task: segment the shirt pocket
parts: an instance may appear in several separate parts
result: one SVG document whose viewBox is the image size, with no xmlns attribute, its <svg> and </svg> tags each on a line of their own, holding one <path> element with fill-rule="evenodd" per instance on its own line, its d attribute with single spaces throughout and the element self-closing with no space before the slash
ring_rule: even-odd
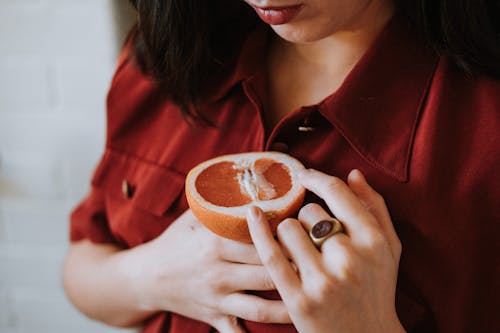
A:
<svg viewBox="0 0 500 333">
<path fill-rule="evenodd" d="M 104 193 L 106 201 L 106 214 L 112 234 L 121 242 L 129 248 L 155 238 L 187 208 L 184 198 L 184 190 L 185 176 L 172 169 L 132 155 L 107 149 L 94 174 L 92 181 L 93 185 L 101 189 Z"/>
</svg>

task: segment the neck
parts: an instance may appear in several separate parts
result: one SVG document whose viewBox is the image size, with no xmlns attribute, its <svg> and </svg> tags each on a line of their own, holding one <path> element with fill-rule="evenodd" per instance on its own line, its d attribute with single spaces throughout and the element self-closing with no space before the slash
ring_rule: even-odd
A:
<svg viewBox="0 0 500 333">
<path fill-rule="evenodd" d="M 374 41 L 377 36 L 392 16 L 393 12 L 392 6 L 386 7 L 371 5 L 375 3 L 386 3 L 386 1 L 372 1 L 356 19 L 355 21 L 342 24 L 344 28 L 327 37 L 313 42 L 303 43 L 293 43 L 277 37 L 273 40 L 267 61 L 267 73 L 268 77 L 267 98 L 265 105 L 267 112 L 265 113 L 267 125 L 272 128 L 282 117 L 301 106 L 316 104 L 337 90 L 355 65 Z"/>
<path fill-rule="evenodd" d="M 370 46 L 392 16 L 394 12 L 394 8 L 391 2 L 387 3 L 383 1 L 375 1 L 370 3 L 352 22 L 345 22 L 344 26 L 333 34 L 317 41 L 305 43 L 293 43 L 277 37 L 274 45 L 278 51 L 280 53 L 294 59 L 294 62 L 312 66 L 316 68 L 321 68 L 323 72 L 330 73 L 336 75 L 340 73 L 348 73 Z"/>
</svg>

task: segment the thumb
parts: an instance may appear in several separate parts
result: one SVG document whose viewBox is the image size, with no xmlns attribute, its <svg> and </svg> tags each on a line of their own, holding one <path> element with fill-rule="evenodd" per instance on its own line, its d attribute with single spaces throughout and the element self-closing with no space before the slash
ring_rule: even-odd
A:
<svg viewBox="0 0 500 333">
<path fill-rule="evenodd" d="M 363 174 L 359 170 L 355 169 L 349 173 L 347 181 L 349 186 L 367 210 L 369 212 L 375 217 L 384 235 L 390 244 L 392 251 L 396 258 L 399 258 L 401 250 L 401 244 L 395 230 L 387 207 L 384 198 L 368 184 Z"/>
<path fill-rule="evenodd" d="M 220 319 L 217 322 L 214 326 L 218 332 L 223 333 L 246 333 L 243 329 L 239 324 L 238 322 L 238 318 L 234 316 L 225 316 Z"/>
</svg>

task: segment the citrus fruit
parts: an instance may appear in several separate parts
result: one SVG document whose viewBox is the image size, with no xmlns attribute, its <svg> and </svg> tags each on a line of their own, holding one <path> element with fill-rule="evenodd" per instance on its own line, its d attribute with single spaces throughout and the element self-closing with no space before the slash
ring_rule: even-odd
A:
<svg viewBox="0 0 500 333">
<path fill-rule="evenodd" d="M 247 227 L 246 214 L 249 207 L 253 205 L 260 207 L 265 213 L 274 233 L 277 226 L 283 219 L 293 216 L 301 206 L 306 191 L 297 180 L 297 172 L 305 168 L 300 162 L 291 156 L 277 152 L 253 152 L 220 156 L 201 163 L 191 170 L 186 179 L 186 194 L 188 203 L 192 211 L 199 221 L 212 231 L 220 236 L 239 241 L 251 243 L 251 238 Z"/>
</svg>

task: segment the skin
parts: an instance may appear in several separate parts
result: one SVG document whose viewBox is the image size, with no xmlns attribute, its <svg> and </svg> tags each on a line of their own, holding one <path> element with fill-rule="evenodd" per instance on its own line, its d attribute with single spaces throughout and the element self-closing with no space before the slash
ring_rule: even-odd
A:
<svg viewBox="0 0 500 333">
<path fill-rule="evenodd" d="M 324 199 L 338 218 L 343 221 L 347 231 L 346 235 L 337 235 L 324 243 L 320 253 L 314 247 L 303 231 L 325 214 L 315 206 L 305 206 L 300 212 L 298 220 L 284 220 L 279 229 L 280 246 L 270 237 L 265 221 L 257 210 L 248 221 L 256 247 L 223 239 L 209 232 L 187 211 L 156 239 L 135 248 L 126 250 L 113 246 L 82 241 L 71 243 L 66 259 L 63 274 L 64 287 L 71 301 L 87 316 L 114 326 L 127 327 L 139 325 L 153 314 L 163 311 L 171 311 L 208 323 L 222 333 L 245 332 L 238 324 L 237 317 L 257 322 L 292 323 L 302 332 L 398 332 L 402 330 L 394 310 L 394 293 L 400 249 L 384 204 L 377 194 L 355 174 L 345 186 L 336 178 L 312 172 L 303 175 L 303 184 Z M 276 33 L 268 55 L 269 100 L 264 102 L 267 125 L 270 129 L 282 118 L 301 105 L 316 103 L 338 89 L 349 72 L 373 41 L 394 11 L 389 0 L 303 0 L 304 9 L 295 21 L 279 26 L 272 26 Z M 243 290 L 273 290 L 277 288 L 285 302 L 265 300 L 245 294 Z M 293 5 L 297 2 L 247 0 L 249 4 L 263 6 Z M 288 262 L 284 254 L 290 257 L 297 271 Z"/>
<path fill-rule="evenodd" d="M 268 99 L 265 103 L 267 124 L 270 129 L 282 118 L 292 111 L 304 105 L 316 104 L 338 89 L 350 71 L 370 46 L 393 14 L 394 8 L 392 1 L 388 0 L 306 0 L 274 1 L 245 0 L 252 7 L 271 7 L 302 4 L 303 8 L 296 18 L 288 24 L 271 26 L 276 35 L 271 44 L 267 61 Z"/>
<path fill-rule="evenodd" d="M 352 171 L 348 178 L 348 185 L 339 179 L 314 170 L 307 170 L 302 174 L 301 181 L 306 188 L 324 199 L 329 208 L 343 224 L 346 233 L 337 234 L 327 239 L 319 250 L 314 246 L 307 233 L 317 221 L 330 218 L 329 214 L 316 204 L 305 205 L 300 211 L 297 219 L 286 219 L 278 227 L 278 242 L 272 235 L 264 214 L 260 209 L 254 207 L 249 210 L 248 219 L 249 230 L 260 257 L 276 286 L 286 305 L 293 323 L 299 332 L 323 333 L 321 332 L 404 332 L 395 312 L 395 293 L 398 267 L 401 251 L 401 244 L 395 232 L 387 209 L 381 196 L 369 186 L 359 171 Z"/>
<path fill-rule="evenodd" d="M 208 323 L 222 332 L 244 332 L 237 323 L 237 317 L 262 322 L 289 323 L 290 319 L 283 302 L 266 300 L 245 294 L 243 290 L 275 290 L 274 285 L 267 272 L 261 264 L 255 249 L 252 245 L 237 242 L 216 236 L 200 224 L 188 210 L 161 235 L 157 239 L 129 250 L 123 250 L 110 245 L 93 244 L 87 241 L 72 243 L 66 259 L 63 275 L 64 287 L 70 299 L 83 313 L 92 318 L 114 326 L 129 327 L 140 325 L 143 320 L 160 311 L 172 311 Z"/>
<path fill-rule="evenodd" d="M 282 7 L 302 4 L 303 8 L 299 14 L 291 22 L 284 24 L 271 26 L 278 36 L 296 45 L 312 44 L 322 41 L 330 40 L 342 37 L 347 39 L 347 35 L 358 35 L 363 34 L 372 29 L 383 21 L 384 16 L 391 15 L 393 9 L 392 1 L 384 0 L 354 0 L 350 1 L 340 0 L 291 0 L 287 1 L 275 0 L 245 0 L 250 6 L 263 8 L 272 7 Z"/>
</svg>

